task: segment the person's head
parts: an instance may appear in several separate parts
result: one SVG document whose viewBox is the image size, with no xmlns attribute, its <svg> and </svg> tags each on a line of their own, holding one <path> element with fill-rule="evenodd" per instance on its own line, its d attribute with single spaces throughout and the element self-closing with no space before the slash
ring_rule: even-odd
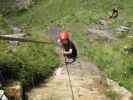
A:
<svg viewBox="0 0 133 100">
<path fill-rule="evenodd" d="M 69 39 L 69 33 L 67 32 L 60 32 L 59 34 L 59 38 L 62 44 L 67 44 Z"/>
</svg>

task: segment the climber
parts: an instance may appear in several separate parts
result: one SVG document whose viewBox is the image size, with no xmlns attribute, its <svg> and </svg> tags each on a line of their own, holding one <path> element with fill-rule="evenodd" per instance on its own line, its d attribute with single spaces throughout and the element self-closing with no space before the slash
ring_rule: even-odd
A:
<svg viewBox="0 0 133 100">
<path fill-rule="evenodd" d="M 62 47 L 62 52 L 65 58 L 66 58 L 66 62 L 74 62 L 76 60 L 77 56 L 77 51 L 76 47 L 73 42 L 69 39 L 69 33 L 67 32 L 61 32 L 59 33 L 58 42 L 61 43 Z"/>
<path fill-rule="evenodd" d="M 118 14 L 119 12 L 117 7 L 114 7 L 112 10 L 112 16 L 111 14 L 110 18 L 117 18 L 118 16 Z"/>
</svg>

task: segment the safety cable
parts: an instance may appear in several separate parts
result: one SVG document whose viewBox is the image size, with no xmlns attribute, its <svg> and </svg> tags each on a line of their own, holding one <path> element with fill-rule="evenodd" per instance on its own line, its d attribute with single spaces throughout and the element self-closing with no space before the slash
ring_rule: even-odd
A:
<svg viewBox="0 0 133 100">
<path fill-rule="evenodd" d="M 65 65 L 68 77 L 69 81 L 69 85 L 71 90 L 72 100 L 74 100 L 74 94 L 73 90 L 72 83 L 69 71 L 68 67 L 68 63 L 66 61 L 66 57 L 65 59 Z M 70 65 L 71 67 L 71 62 Z"/>
<path fill-rule="evenodd" d="M 53 42 L 47 42 L 35 40 L 31 39 L 21 38 L 12 37 L 4 36 L 0 35 L 0 40 L 4 40 L 13 41 L 26 42 L 36 43 L 45 44 L 53 44 Z"/>
</svg>

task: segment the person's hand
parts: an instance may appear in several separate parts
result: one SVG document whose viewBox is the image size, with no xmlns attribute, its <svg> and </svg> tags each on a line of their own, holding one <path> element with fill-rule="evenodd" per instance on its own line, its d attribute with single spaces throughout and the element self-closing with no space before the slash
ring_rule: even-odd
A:
<svg viewBox="0 0 133 100">
<path fill-rule="evenodd" d="M 59 43 L 62 41 L 58 38 L 57 41 Z"/>
</svg>

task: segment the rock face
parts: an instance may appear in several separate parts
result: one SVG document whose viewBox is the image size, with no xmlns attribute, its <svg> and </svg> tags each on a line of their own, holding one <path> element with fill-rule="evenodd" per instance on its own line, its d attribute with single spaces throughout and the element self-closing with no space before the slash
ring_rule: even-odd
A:
<svg viewBox="0 0 133 100">
<path fill-rule="evenodd" d="M 28 94 L 28 100 L 108 100 L 108 98 L 106 98 L 104 94 L 101 93 L 102 91 L 101 86 L 102 88 L 102 84 L 99 83 L 101 79 L 100 79 L 99 75 L 100 73 L 95 66 L 95 65 L 89 63 L 83 62 L 76 62 L 72 64 L 67 66 L 70 75 L 71 83 L 69 83 L 68 78 L 68 76 L 65 65 L 64 65 L 55 71 L 55 75 L 51 78 L 47 84 L 41 84 L 39 88 L 35 88 L 31 90 Z M 72 91 L 70 88 L 70 84 L 72 84 Z M 73 94 L 72 96 L 72 92 L 73 90 Z M 87 70 L 90 69 L 92 70 Z M 99 91 L 100 89 L 101 91 Z M 98 82 L 95 82 L 96 81 Z M 72 99 L 73 98 L 75 99 Z"/>
<path fill-rule="evenodd" d="M 31 5 L 32 1 L 33 0 L 16 0 L 16 5 L 19 10 L 24 9 L 26 9 Z"/>
<path fill-rule="evenodd" d="M 59 68 L 56 70 L 54 76 L 46 82 L 41 84 L 40 86 L 33 89 L 28 93 L 28 100 L 112 100 L 111 98 L 106 96 L 104 93 L 110 91 L 112 91 L 117 94 L 116 99 L 114 100 L 133 100 L 131 97 L 132 97 L 132 93 L 128 92 L 125 88 L 121 87 L 115 82 L 109 79 L 102 75 L 102 73 L 95 65 L 85 61 L 80 60 L 82 61 L 78 62 L 74 62 L 73 64 L 67 66 L 67 69 L 66 66 L 64 64 Z M 71 81 L 71 83 L 69 81 L 67 72 L 66 70 L 68 69 Z M 72 86 L 72 90 L 71 91 L 70 83 Z M 72 96 L 72 92 L 73 90 L 73 94 Z"/>
<path fill-rule="evenodd" d="M 10 1 L 4 0 L 0 0 L 0 14 L 6 15 L 7 14 L 11 12 L 14 12 L 19 10 L 26 9 L 31 5 L 33 0 L 8 0 Z"/>
</svg>

